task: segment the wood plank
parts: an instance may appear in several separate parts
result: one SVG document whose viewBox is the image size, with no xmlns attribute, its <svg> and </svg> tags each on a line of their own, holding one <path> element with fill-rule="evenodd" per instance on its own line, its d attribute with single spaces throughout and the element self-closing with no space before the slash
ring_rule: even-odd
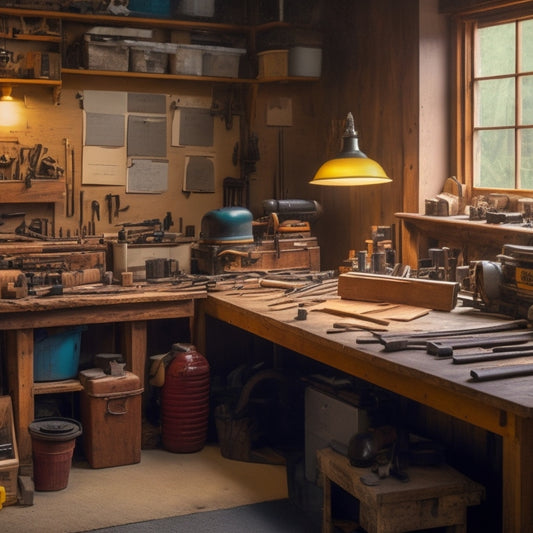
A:
<svg viewBox="0 0 533 533">
<path fill-rule="evenodd" d="M 33 373 L 33 347 L 34 341 L 32 328 L 26 328 L 15 331 L 7 331 L 6 336 L 7 345 L 6 360 L 9 392 L 13 399 L 15 426 L 17 436 L 20 465 L 32 465 L 32 452 L 31 441 L 27 428 L 34 418 Z"/>
<path fill-rule="evenodd" d="M 399 278 L 383 275 L 351 272 L 339 275 L 338 294 L 345 299 L 358 300 L 385 301 L 410 305 L 445 311 L 450 311 L 456 306 L 459 287 L 459 283 L 413 278 Z"/>
<path fill-rule="evenodd" d="M 309 308 L 310 311 L 332 310 L 346 313 L 346 316 L 350 315 L 357 318 L 357 315 L 367 315 L 371 318 L 375 318 L 383 320 L 410 321 L 425 315 L 429 313 L 430 309 L 420 307 L 401 304 L 394 304 L 382 302 L 367 302 L 355 300 L 342 299 L 328 300 Z"/>
</svg>

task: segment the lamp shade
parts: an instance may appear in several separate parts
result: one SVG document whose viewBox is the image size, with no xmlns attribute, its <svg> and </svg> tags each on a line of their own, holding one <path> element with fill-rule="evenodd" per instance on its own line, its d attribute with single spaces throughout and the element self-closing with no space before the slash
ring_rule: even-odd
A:
<svg viewBox="0 0 533 533">
<path fill-rule="evenodd" d="M 375 161 L 367 157 L 364 153 L 359 150 L 357 133 L 354 127 L 354 120 L 352 114 L 348 113 L 346 122 L 346 126 L 343 138 L 343 146 L 341 152 L 334 158 L 325 162 L 318 170 L 313 179 L 310 183 L 314 185 L 341 186 L 355 186 L 387 183 L 392 181 L 386 174 L 383 168 Z"/>
</svg>

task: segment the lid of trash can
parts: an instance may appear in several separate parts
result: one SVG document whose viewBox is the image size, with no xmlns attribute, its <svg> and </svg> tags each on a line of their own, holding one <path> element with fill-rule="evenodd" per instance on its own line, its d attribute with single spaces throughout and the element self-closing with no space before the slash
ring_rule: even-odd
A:
<svg viewBox="0 0 533 533">
<path fill-rule="evenodd" d="M 45 440 L 53 440 L 60 441 L 73 439 L 79 436 L 82 432 L 82 428 L 81 423 L 73 419 L 68 418 L 46 417 L 34 420 L 29 426 L 28 428 L 31 435 L 37 438 Z"/>
</svg>

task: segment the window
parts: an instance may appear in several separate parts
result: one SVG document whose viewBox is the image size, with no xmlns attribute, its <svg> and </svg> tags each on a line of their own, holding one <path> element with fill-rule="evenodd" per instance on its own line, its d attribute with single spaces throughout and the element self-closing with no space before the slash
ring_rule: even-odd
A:
<svg viewBox="0 0 533 533">
<path fill-rule="evenodd" d="M 457 149 L 458 175 L 463 175 L 465 183 L 473 190 L 518 190 L 533 194 L 533 2 L 508 2 L 500 2 L 500 7 L 479 8 L 457 18 L 457 45 L 461 47 L 457 67 Z"/>
<path fill-rule="evenodd" d="M 472 108 L 473 112 L 473 187 L 513 189 L 533 189 L 533 19 L 475 27 L 473 58 Z"/>
</svg>

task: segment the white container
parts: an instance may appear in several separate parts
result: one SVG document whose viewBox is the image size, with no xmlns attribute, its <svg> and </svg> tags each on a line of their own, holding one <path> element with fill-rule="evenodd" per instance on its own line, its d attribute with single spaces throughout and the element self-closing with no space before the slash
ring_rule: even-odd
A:
<svg viewBox="0 0 533 533">
<path fill-rule="evenodd" d="M 215 0 L 178 0 L 178 4 L 176 10 L 177 14 L 181 15 L 201 17 L 213 17 L 215 12 Z"/>
<path fill-rule="evenodd" d="M 316 77 L 320 77 L 321 73 L 322 59 L 322 49 L 320 48 L 296 46 L 290 49 L 289 52 L 289 76 Z"/>
<path fill-rule="evenodd" d="M 204 46 L 199 45 L 179 44 L 175 44 L 173 53 L 171 53 L 169 62 L 170 68 L 170 72 L 173 74 L 202 76 Z"/>
<path fill-rule="evenodd" d="M 237 48 L 209 46 L 204 46 L 203 63 L 202 72 L 203 76 L 222 77 L 227 77 L 234 78 L 238 77 L 240 57 L 246 53 L 246 50 Z"/>
</svg>

